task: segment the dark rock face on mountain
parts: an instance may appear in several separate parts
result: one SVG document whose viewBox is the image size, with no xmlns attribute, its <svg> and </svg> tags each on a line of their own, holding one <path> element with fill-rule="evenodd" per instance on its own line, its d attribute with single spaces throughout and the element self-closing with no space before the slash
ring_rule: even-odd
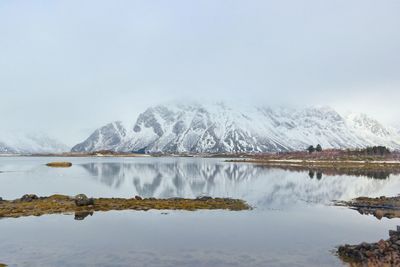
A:
<svg viewBox="0 0 400 267">
<path fill-rule="evenodd" d="M 243 109 L 227 106 L 223 104 L 205 105 L 161 105 L 149 108 L 139 116 L 134 125 L 125 127 L 121 122 L 114 122 L 98 129 L 88 138 L 83 142 L 73 147 L 72 152 L 88 152 L 100 150 L 111 150 L 123 152 L 137 151 L 179 153 L 187 152 L 192 153 L 270 152 L 279 151 L 304 150 L 310 144 L 320 144 L 325 148 L 353 148 L 374 145 L 383 145 L 395 149 L 400 148 L 400 141 L 399 134 L 363 114 L 354 114 L 344 117 L 329 107 L 307 108 L 301 109 L 258 107 Z"/>
</svg>

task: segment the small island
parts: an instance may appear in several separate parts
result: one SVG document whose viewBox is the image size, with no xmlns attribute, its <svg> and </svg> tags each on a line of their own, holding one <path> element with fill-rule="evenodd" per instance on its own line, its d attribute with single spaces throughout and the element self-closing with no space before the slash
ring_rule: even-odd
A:
<svg viewBox="0 0 400 267">
<path fill-rule="evenodd" d="M 16 200 L 0 200 L 0 218 L 9 217 L 15 218 L 25 216 L 39 216 L 48 214 L 67 213 L 65 214 L 74 213 L 77 218 L 81 218 L 96 211 L 127 210 L 131 210 L 146 211 L 151 209 L 160 210 L 185 210 L 189 211 L 200 210 L 212 210 L 221 209 L 235 211 L 252 209 L 245 201 L 237 199 L 223 198 L 214 198 L 205 196 L 194 199 L 178 198 L 159 199 L 153 198 L 144 198 L 137 196 L 130 198 L 88 198 L 85 194 L 80 194 L 74 197 L 62 195 L 54 195 L 46 197 L 39 197 L 33 194 L 28 194 Z"/>
<path fill-rule="evenodd" d="M 72 163 L 70 162 L 49 162 L 51 163 L 47 163 L 46 166 L 51 167 L 67 168 L 72 166 Z"/>
</svg>

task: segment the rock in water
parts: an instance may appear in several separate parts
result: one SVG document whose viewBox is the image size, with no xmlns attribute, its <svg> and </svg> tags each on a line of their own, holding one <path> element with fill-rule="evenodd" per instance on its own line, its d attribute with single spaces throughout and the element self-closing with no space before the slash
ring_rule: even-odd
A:
<svg viewBox="0 0 400 267">
<path fill-rule="evenodd" d="M 75 199 L 75 204 L 78 206 L 85 206 L 94 205 L 94 200 L 93 198 L 89 198 L 84 194 L 78 194 L 77 196 L 76 194 L 74 201 Z"/>
<path fill-rule="evenodd" d="M 33 201 L 34 200 L 38 199 L 38 196 L 34 194 L 26 194 L 22 196 L 20 200 L 22 201 L 29 202 Z"/>
</svg>

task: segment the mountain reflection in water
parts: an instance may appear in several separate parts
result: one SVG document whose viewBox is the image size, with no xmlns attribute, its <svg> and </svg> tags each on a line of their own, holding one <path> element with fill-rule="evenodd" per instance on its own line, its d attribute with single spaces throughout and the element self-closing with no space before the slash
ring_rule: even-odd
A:
<svg viewBox="0 0 400 267">
<path fill-rule="evenodd" d="M 167 198 L 172 197 L 195 197 L 201 195 L 241 198 L 258 207 L 273 208 L 283 208 L 302 203 L 314 203 L 329 204 L 332 200 L 349 199 L 360 196 L 377 196 L 391 193 L 390 188 L 400 183 L 399 176 L 388 177 L 391 174 L 381 173 L 364 174 L 356 173 L 363 176 L 337 174 L 330 172 L 326 174 L 321 171 L 308 170 L 296 171 L 262 167 L 250 164 L 230 163 L 197 159 L 190 160 L 180 159 L 168 160 L 170 161 L 155 160 L 151 162 L 101 162 L 85 163 L 80 165 L 96 180 L 112 188 L 131 187 L 132 195 L 136 194 L 145 197 Z M 379 179 L 368 178 L 368 176 L 381 178 Z"/>
</svg>

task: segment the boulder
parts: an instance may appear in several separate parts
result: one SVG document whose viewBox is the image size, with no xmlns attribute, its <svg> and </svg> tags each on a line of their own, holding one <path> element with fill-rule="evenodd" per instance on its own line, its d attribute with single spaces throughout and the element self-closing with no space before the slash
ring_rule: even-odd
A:
<svg viewBox="0 0 400 267">
<path fill-rule="evenodd" d="M 77 194 L 74 199 L 77 206 L 85 206 L 94 205 L 94 200 L 93 198 L 89 198 L 84 194 Z"/>
<path fill-rule="evenodd" d="M 33 194 L 26 194 L 22 196 L 20 200 L 26 202 L 31 202 L 31 201 L 39 199 L 37 195 Z"/>
<path fill-rule="evenodd" d="M 203 200 L 202 201 L 214 199 L 212 197 L 208 196 L 200 196 L 195 199 L 199 200 Z"/>
<path fill-rule="evenodd" d="M 137 200 L 142 200 L 142 197 L 136 195 L 135 198 Z"/>
</svg>

